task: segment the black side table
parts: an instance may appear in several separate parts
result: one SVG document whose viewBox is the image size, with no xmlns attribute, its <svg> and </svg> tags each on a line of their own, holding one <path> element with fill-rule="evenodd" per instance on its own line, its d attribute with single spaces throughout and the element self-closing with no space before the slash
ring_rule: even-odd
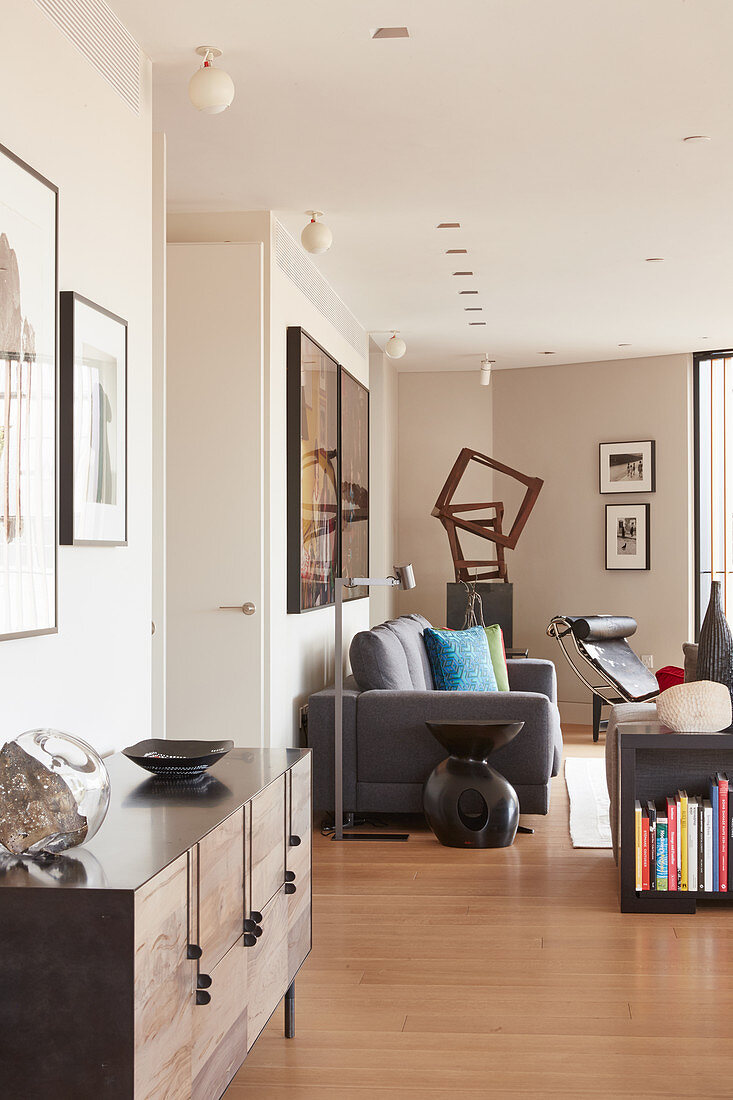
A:
<svg viewBox="0 0 733 1100">
<path fill-rule="evenodd" d="M 443 720 L 425 722 L 429 730 L 451 755 L 435 768 L 426 782 L 423 794 L 424 812 L 430 826 L 439 841 L 446 846 L 477 848 L 505 847 L 512 844 L 517 831 L 519 819 L 519 805 L 516 793 L 508 781 L 486 762 L 490 754 L 510 742 L 523 727 L 524 723 L 495 720 Z"/>
</svg>

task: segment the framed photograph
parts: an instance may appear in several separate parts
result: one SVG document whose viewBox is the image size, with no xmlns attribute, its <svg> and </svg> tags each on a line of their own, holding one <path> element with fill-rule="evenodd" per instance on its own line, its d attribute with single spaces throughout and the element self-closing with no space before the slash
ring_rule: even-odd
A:
<svg viewBox="0 0 733 1100">
<path fill-rule="evenodd" d="M 58 188 L 0 145 L 0 640 L 57 632 L 56 441 Z"/>
<path fill-rule="evenodd" d="M 606 505 L 606 570 L 650 570 L 650 504 L 630 504 Z"/>
<path fill-rule="evenodd" d="M 127 546 L 127 321 L 74 292 L 62 292 L 61 297 L 60 388 L 60 541 L 62 545 Z"/>
<path fill-rule="evenodd" d="M 339 367 L 336 361 L 300 327 L 288 327 L 287 334 L 287 495 L 288 504 L 287 613 L 300 613 L 333 604 L 335 599 L 335 579 L 338 567 L 340 494 L 339 455 Z"/>
<path fill-rule="evenodd" d="M 649 493 L 655 491 L 655 440 L 637 441 L 599 444 L 599 490 L 601 494 L 618 493 Z"/>
<path fill-rule="evenodd" d="M 340 567 L 342 576 L 369 577 L 369 391 L 345 369 L 340 367 L 340 425 L 341 513 L 340 517 L 341 547 Z M 362 587 L 344 590 L 344 599 L 353 600 L 369 596 L 368 588 Z"/>
</svg>

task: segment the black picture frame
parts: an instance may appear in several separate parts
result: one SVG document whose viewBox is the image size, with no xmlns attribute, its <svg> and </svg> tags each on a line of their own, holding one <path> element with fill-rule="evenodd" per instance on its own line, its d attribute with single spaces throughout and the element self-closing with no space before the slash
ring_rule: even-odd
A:
<svg viewBox="0 0 733 1100">
<path fill-rule="evenodd" d="M 632 441 L 599 442 L 599 494 L 606 495 L 653 493 L 656 491 L 656 440 L 635 440 Z M 610 475 L 611 459 L 614 453 L 630 467 L 634 466 L 634 459 L 646 460 L 649 469 L 648 475 L 637 479 L 625 478 L 615 481 Z M 637 448 L 635 452 L 629 453 L 628 448 Z"/>
<path fill-rule="evenodd" d="M 368 577 L 370 566 L 370 394 L 368 388 L 341 365 L 339 385 L 339 468 L 341 472 L 341 482 L 339 524 L 339 575 L 361 576 Z M 355 502 L 347 498 L 354 496 L 354 486 L 347 482 L 348 470 L 352 455 L 347 456 L 344 427 L 345 422 L 351 415 L 351 410 L 347 406 L 352 395 L 364 405 L 365 421 L 356 432 L 349 431 L 349 435 L 362 445 L 361 457 L 366 484 L 357 488 L 358 496 L 365 496 L 365 506 L 363 500 L 359 502 L 359 509 L 366 510 L 365 521 L 365 552 L 355 562 L 345 545 L 349 512 L 353 510 Z M 351 589 L 344 589 L 344 601 L 352 601 L 369 597 L 369 591 L 366 585 Z M 356 419 L 360 410 L 355 410 Z"/>
<path fill-rule="evenodd" d="M 128 545 L 128 406 L 127 397 L 128 375 L 128 321 L 76 291 L 63 291 L 60 296 L 60 322 L 59 431 L 59 539 L 60 545 L 79 546 L 104 546 L 123 547 Z M 121 328 L 118 338 L 122 340 L 124 360 L 122 369 L 121 388 L 123 412 L 121 468 L 124 472 L 123 487 L 124 498 L 121 504 L 122 531 L 117 532 L 121 537 L 89 536 L 84 532 L 78 530 L 75 503 L 75 473 L 81 440 L 75 437 L 75 407 L 79 396 L 76 391 L 75 350 L 78 321 L 77 310 L 80 305 Z"/>
<path fill-rule="evenodd" d="M 339 439 L 339 364 L 302 326 L 288 326 L 286 336 L 287 555 L 287 613 L 300 614 L 331 606 L 335 603 L 335 578 L 339 570 L 340 490 Z M 302 419 L 304 414 L 303 361 L 304 339 L 322 357 L 327 370 L 326 383 L 332 383 L 333 391 L 327 390 L 323 412 L 328 421 L 326 447 L 320 447 L 318 464 L 323 471 L 325 487 L 333 486 L 321 506 L 326 517 L 320 520 L 327 525 L 326 536 L 333 552 L 322 563 L 327 574 L 326 580 L 312 582 L 310 590 L 302 584 L 303 532 L 303 487 L 304 471 L 302 437 Z"/>
<path fill-rule="evenodd" d="M 605 567 L 607 571 L 649 571 L 651 567 L 651 542 L 650 503 L 633 503 L 605 504 Z M 632 555 L 625 550 L 624 555 L 619 554 L 613 555 L 608 552 L 614 538 L 617 542 L 623 537 L 618 534 L 617 524 L 622 518 L 637 520 L 637 533 L 639 518 L 643 516 L 643 532 L 627 536 L 626 542 L 633 538 L 636 544 L 636 552 Z M 618 564 L 627 553 L 629 557 L 629 564 Z M 639 537 L 642 541 L 643 556 L 639 552 Z M 619 512 L 626 512 L 626 517 L 619 516 Z M 640 559 L 644 564 L 637 564 Z M 637 512 L 636 516 L 628 515 Z"/>
<path fill-rule="evenodd" d="M 45 199 L 50 203 L 48 228 L 52 254 L 45 256 L 52 281 L 52 305 L 45 319 L 53 330 L 49 345 L 48 374 L 52 381 L 52 414 L 46 418 L 52 427 L 42 452 L 43 457 L 41 478 L 46 477 L 50 492 L 43 497 L 52 501 L 48 511 L 40 517 L 41 528 L 46 534 L 41 541 L 44 559 L 52 569 L 53 591 L 48 602 L 50 613 L 47 624 L 25 628 L 18 615 L 0 603 L 0 640 L 12 640 L 58 633 L 58 525 L 57 492 L 59 317 L 58 293 L 59 271 L 59 188 L 4 145 L 0 144 L 0 159 L 24 175 L 17 178 L 21 186 L 26 175 L 30 186 L 39 185 L 38 197 L 43 201 L 44 192 L 49 192 Z M 4 301 L 12 309 L 16 294 L 19 305 L 17 322 L 33 334 L 33 352 L 27 352 L 10 348 L 0 348 L 0 367 L 5 363 L 6 379 L 10 379 L 13 366 L 29 365 L 28 378 L 33 366 L 44 366 L 44 361 L 38 354 L 35 338 L 40 329 L 37 318 L 29 318 L 23 314 L 23 277 L 28 261 L 21 255 L 19 260 L 13 229 L 0 217 L 0 247 L 13 262 L 1 264 L 5 272 L 0 285 L 0 318 Z M 13 207 L 6 188 L 4 194 L 5 206 L 32 227 L 39 228 L 28 213 L 34 197 L 33 189 L 27 196 L 28 206 L 22 213 Z M 35 521 L 28 524 L 20 512 L 15 518 L 16 530 L 11 538 L 23 539 L 23 525 L 29 532 L 38 531 L 39 517 L 29 517 Z M 13 444 L 5 433 L 8 423 L 4 396 L 0 403 L 4 423 L 3 440 L 4 461 L 8 465 Z M 8 592 L 16 578 L 16 596 L 23 579 L 6 563 L 0 562 L 0 582 L 5 569 Z M 0 517 L 0 525 L 4 522 L 6 543 L 10 541 L 10 514 Z M 37 277 L 43 265 L 31 262 L 29 267 Z M 23 499 L 20 466 L 18 472 L 18 499 Z M 51 534 L 52 553 L 48 553 L 48 533 Z M 22 388 L 16 382 L 16 393 L 22 395 Z M 0 461 L 0 478 L 7 476 L 2 470 Z M 40 392 L 37 379 L 34 394 Z M 18 286 L 11 285 L 16 274 Z M 31 398 L 28 392 L 29 416 Z"/>
</svg>

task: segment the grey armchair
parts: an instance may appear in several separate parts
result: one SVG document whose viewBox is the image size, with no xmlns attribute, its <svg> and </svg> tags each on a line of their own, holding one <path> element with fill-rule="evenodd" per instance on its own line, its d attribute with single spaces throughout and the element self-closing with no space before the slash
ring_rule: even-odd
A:
<svg viewBox="0 0 733 1100">
<path fill-rule="evenodd" d="M 524 721 L 524 728 L 512 742 L 491 756 L 491 764 L 515 786 L 522 813 L 547 814 L 549 806 L 550 778 L 559 772 L 562 745 L 554 665 L 550 661 L 526 659 L 508 661 L 510 692 L 461 692 L 435 691 L 422 633 L 428 621 L 419 616 L 405 616 L 355 636 L 349 653 L 354 674 L 345 683 L 343 721 L 344 809 L 351 812 L 421 812 L 423 783 L 446 754 L 426 727 L 426 721 L 453 718 L 490 718 Z M 308 742 L 314 753 L 314 807 L 323 811 L 334 810 L 333 742 L 334 738 L 334 689 L 329 687 L 309 697 Z"/>
</svg>

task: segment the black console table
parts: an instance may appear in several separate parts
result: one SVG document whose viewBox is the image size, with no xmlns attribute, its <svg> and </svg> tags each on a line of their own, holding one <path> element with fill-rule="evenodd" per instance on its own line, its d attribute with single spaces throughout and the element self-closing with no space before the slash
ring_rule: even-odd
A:
<svg viewBox="0 0 733 1100">
<path fill-rule="evenodd" d="M 695 913 L 699 901 L 727 904 L 733 901 L 731 892 L 681 891 L 636 891 L 634 803 L 638 799 L 644 804 L 648 801 L 658 801 L 673 794 L 679 789 L 687 789 L 688 795 L 708 797 L 707 777 L 719 771 L 726 771 L 733 780 L 733 733 L 696 734 L 661 733 L 657 723 L 629 723 L 618 726 L 619 762 L 619 895 L 621 911 L 639 913 Z"/>
<path fill-rule="evenodd" d="M 112 793 L 107 819 L 91 842 L 44 863 L 4 856 L 0 861 L 0 1059 L 3 1095 L 31 1100 L 54 1097 L 210 1100 L 222 1094 L 275 1009 L 285 996 L 286 1035 L 294 1032 L 294 978 L 311 948 L 311 751 L 234 749 L 196 784 L 150 777 L 120 754 L 107 759 Z"/>
</svg>

